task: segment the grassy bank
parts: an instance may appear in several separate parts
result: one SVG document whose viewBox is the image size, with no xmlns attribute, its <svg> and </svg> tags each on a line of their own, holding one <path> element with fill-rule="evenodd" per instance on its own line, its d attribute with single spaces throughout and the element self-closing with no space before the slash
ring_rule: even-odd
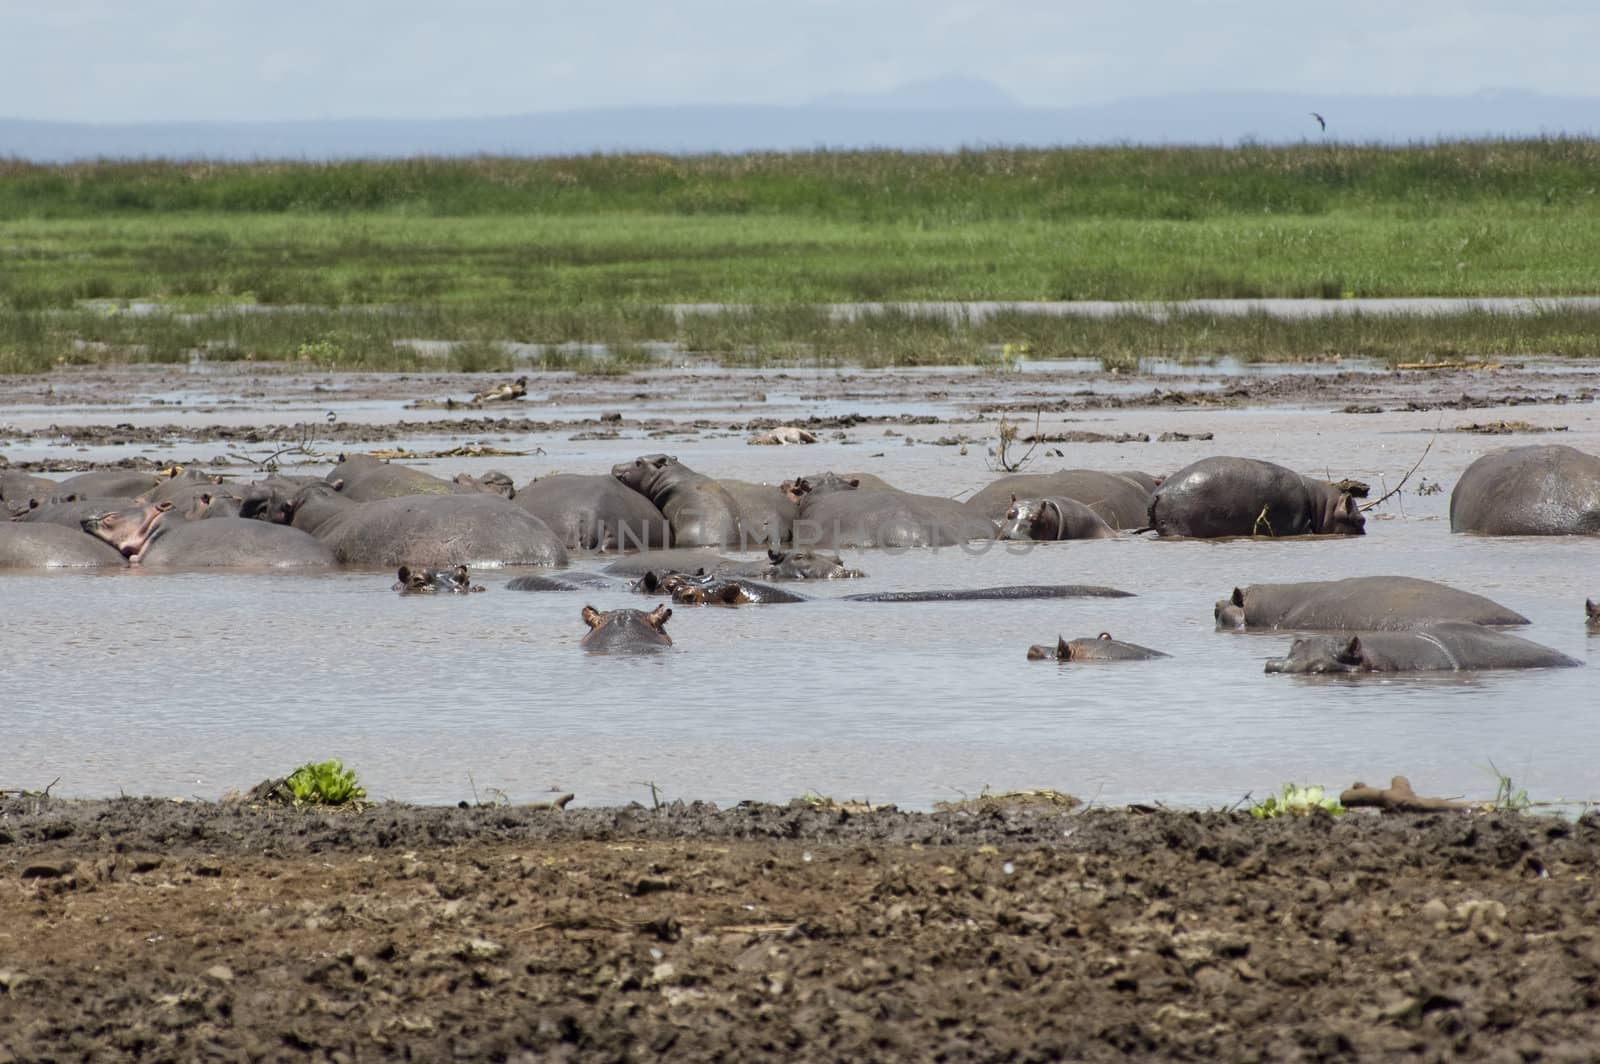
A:
<svg viewBox="0 0 1600 1064">
<path fill-rule="evenodd" d="M 28 371 L 66 360 L 182 357 L 201 344 L 236 357 L 283 359 L 308 350 L 339 365 L 397 365 L 412 357 L 392 341 L 420 337 L 472 342 L 473 358 L 494 360 L 497 342 L 676 343 L 729 361 L 789 358 L 902 363 L 983 359 L 988 345 L 1027 342 L 1040 352 L 1118 357 L 1226 350 L 1245 355 L 1504 353 L 1530 349 L 1589 355 L 1595 329 L 1569 315 L 1525 320 L 1264 322 L 994 321 L 978 327 L 889 319 L 843 327 L 808 306 L 827 302 L 1594 294 L 1600 286 L 1600 143 L 1583 139 L 1443 144 L 1399 149 L 1343 146 L 993 151 L 936 154 L 867 152 L 688 157 L 644 156 L 221 165 L 136 162 L 66 166 L 0 165 L 0 371 Z M 191 320 L 84 311 L 84 301 L 153 301 L 184 312 L 245 303 L 303 310 Z M 750 303 L 749 315 L 677 321 L 665 303 Z"/>
<path fill-rule="evenodd" d="M 815 307 L 767 307 L 713 315 L 675 315 L 659 308 L 550 309 L 533 303 L 482 307 L 371 310 L 289 309 L 277 312 L 139 316 L 93 310 L 20 312 L 0 315 L 0 374 L 41 372 L 57 366 L 124 361 L 181 362 L 189 359 L 283 361 L 325 369 L 408 370 L 428 367 L 475 372 L 499 372 L 522 368 L 613 374 L 652 364 L 665 344 L 671 357 L 701 359 L 726 365 L 893 366 L 973 364 L 1003 371 L 1015 359 L 1091 358 L 1109 367 L 1133 368 L 1141 358 L 1282 360 L 1354 356 L 1395 361 L 1538 355 L 1600 357 L 1600 312 L 1559 309 L 1522 317 L 1478 312 L 1442 318 L 1356 315 L 1300 320 L 1191 313 L 1157 321 L 1135 313 L 1102 318 L 999 314 L 975 322 L 892 312 L 839 321 Z M 443 353 L 410 343 L 419 338 L 449 339 L 453 345 Z M 605 346 L 599 354 L 573 349 L 579 344 Z M 507 340 L 546 346 L 509 348 Z"/>
</svg>

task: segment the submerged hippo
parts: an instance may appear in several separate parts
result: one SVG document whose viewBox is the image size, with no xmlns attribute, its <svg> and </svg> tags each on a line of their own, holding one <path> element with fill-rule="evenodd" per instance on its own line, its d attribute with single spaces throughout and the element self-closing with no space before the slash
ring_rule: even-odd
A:
<svg viewBox="0 0 1600 1064">
<path fill-rule="evenodd" d="M 1249 458 L 1219 456 L 1197 461 L 1167 478 L 1153 494 L 1149 508 L 1149 525 L 1162 537 L 1216 538 L 1236 536 L 1363 535 L 1365 522 L 1353 492 L 1342 486 L 1308 477 L 1280 465 Z"/>
<path fill-rule="evenodd" d="M 997 530 L 994 521 L 949 498 L 916 494 L 889 487 L 871 487 L 858 478 L 823 472 L 784 483 L 786 491 L 800 507 L 793 534 L 795 545 L 812 548 L 950 546 L 974 540 L 993 540 Z"/>
<path fill-rule="evenodd" d="M 519 591 L 564 591 L 593 589 L 610 590 L 627 590 L 627 585 L 618 580 L 599 574 L 576 571 L 570 571 L 557 574 L 533 574 L 516 577 L 505 585 L 506 590 Z"/>
<path fill-rule="evenodd" d="M 664 573 L 669 572 L 685 572 L 689 573 L 718 571 L 725 567 L 735 565 L 734 561 L 713 551 L 699 548 L 686 548 L 643 552 L 618 559 L 605 566 L 603 572 L 617 576 L 637 578 L 648 572 Z"/>
<path fill-rule="evenodd" d="M 672 641 L 664 629 L 665 622 L 672 616 L 672 610 L 663 603 L 648 613 L 634 609 L 619 609 L 602 613 L 591 606 L 584 606 L 581 616 L 590 629 L 580 642 L 584 649 L 594 652 L 636 652 L 649 651 L 672 645 Z"/>
<path fill-rule="evenodd" d="M 1013 474 L 995 480 L 974 494 L 965 504 L 970 511 L 996 521 L 1004 519 L 1013 498 L 1066 498 L 1086 506 L 1113 530 L 1130 530 L 1143 526 L 1147 520 L 1152 491 L 1157 479 L 1146 474 L 1109 472 L 1084 469 L 1069 469 L 1046 474 Z"/>
<path fill-rule="evenodd" d="M 1586 599 L 1586 626 L 1591 633 L 1600 632 L 1600 605 L 1593 600 Z"/>
<path fill-rule="evenodd" d="M 412 568 L 407 566 L 398 567 L 397 580 L 392 589 L 402 594 L 434 594 L 438 593 L 455 594 L 482 592 L 486 589 L 482 586 L 472 584 L 468 567 L 464 564 L 451 569 Z"/>
<path fill-rule="evenodd" d="M 1069 641 L 1059 636 L 1056 646 L 1040 645 L 1031 646 L 1027 654 L 1029 660 L 1087 661 L 1108 661 L 1145 660 L 1169 657 L 1166 653 L 1141 646 L 1116 640 L 1106 631 L 1093 638 L 1080 638 Z"/>
<path fill-rule="evenodd" d="M 719 575 L 781 581 L 794 581 L 862 578 L 866 575 L 862 570 L 845 566 L 839 555 L 827 551 L 803 549 L 778 550 L 769 548 L 767 560 L 738 563 L 730 562 L 717 566 L 715 570 Z"/>
<path fill-rule="evenodd" d="M 662 575 L 647 571 L 632 588 L 634 592 L 650 595 L 661 593 L 669 594 L 674 602 L 683 605 L 715 605 L 734 606 L 748 604 L 790 603 L 808 601 L 807 597 L 746 579 L 715 574 L 698 574 L 670 573 Z"/>
<path fill-rule="evenodd" d="M 1407 631 L 1371 631 L 1338 636 L 1310 636 L 1295 639 L 1286 657 L 1267 660 L 1266 673 L 1324 674 L 1329 673 L 1386 673 L 1420 671 L 1457 671 L 1581 666 L 1581 662 L 1552 649 L 1511 634 L 1464 622 L 1445 622 Z"/>
<path fill-rule="evenodd" d="M 1410 629 L 1438 622 L 1463 622 L 1492 626 L 1524 625 L 1529 619 L 1482 596 L 1423 579 L 1400 576 L 1370 576 L 1331 581 L 1252 585 L 1234 589 L 1230 597 L 1215 604 L 1214 615 L 1218 630 L 1297 629 L 1303 630 Z"/>
<path fill-rule="evenodd" d="M 173 513 L 171 502 L 129 508 L 85 518 L 82 529 L 120 551 L 131 563 L 149 566 L 285 568 L 307 566 L 331 566 L 337 563 L 332 551 L 312 536 L 294 527 L 235 517 L 188 521 Z"/>
<path fill-rule="evenodd" d="M 1452 491 L 1450 507 L 1451 531 L 1489 535 L 1600 535 L 1600 458 L 1564 445 L 1529 445 L 1498 451 L 1480 457 L 1465 470 Z"/>
<path fill-rule="evenodd" d="M 1060 496 L 1024 499 L 1013 496 L 1000 528 L 998 539 L 1017 541 L 1052 541 L 1115 538 L 1117 533 L 1090 507 L 1076 500 Z"/>
<path fill-rule="evenodd" d="M 729 492 L 714 480 L 683 465 L 676 457 L 653 453 L 613 467 L 612 475 L 623 484 L 644 496 L 666 517 L 671 527 L 673 542 L 681 547 L 708 546 L 726 547 L 742 542 L 738 503 Z"/>
</svg>

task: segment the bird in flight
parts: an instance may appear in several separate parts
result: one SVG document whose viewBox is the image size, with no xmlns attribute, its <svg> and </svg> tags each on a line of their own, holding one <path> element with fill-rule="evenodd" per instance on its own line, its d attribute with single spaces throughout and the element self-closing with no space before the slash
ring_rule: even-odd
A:
<svg viewBox="0 0 1600 1064">
<path fill-rule="evenodd" d="M 1320 128 L 1324 133 L 1326 130 L 1326 122 L 1324 118 L 1320 113 L 1314 112 L 1310 112 L 1310 114 L 1318 123 Z"/>
</svg>

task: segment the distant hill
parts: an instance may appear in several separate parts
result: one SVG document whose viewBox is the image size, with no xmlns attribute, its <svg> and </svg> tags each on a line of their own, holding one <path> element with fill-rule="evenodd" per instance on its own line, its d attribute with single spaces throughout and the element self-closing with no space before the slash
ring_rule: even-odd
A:
<svg viewBox="0 0 1600 1064">
<path fill-rule="evenodd" d="M 1600 99 L 1550 96 L 1511 90 L 1488 91 L 1469 96 L 1336 96 L 1272 93 L 1197 94 L 1129 99 L 1101 105 L 1058 108 L 1022 107 L 986 81 L 951 77 L 871 96 L 833 96 L 802 106 L 694 106 L 615 108 L 445 120 L 334 120 L 246 123 L 83 124 L 0 119 L 0 157 L 54 163 L 95 158 L 321 159 L 461 155 L 562 155 L 640 151 L 687 153 L 873 148 L 935 150 L 999 146 L 1047 147 L 1092 144 L 1219 144 L 1335 141 L 1393 143 L 1491 137 L 1591 136 L 1600 130 Z M 1327 132 L 1319 130 L 1312 111 L 1326 116 Z"/>
</svg>

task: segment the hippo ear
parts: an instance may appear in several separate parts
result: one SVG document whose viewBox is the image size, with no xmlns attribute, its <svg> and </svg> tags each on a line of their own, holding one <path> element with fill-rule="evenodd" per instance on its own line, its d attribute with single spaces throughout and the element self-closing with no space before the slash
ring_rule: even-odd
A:
<svg viewBox="0 0 1600 1064">
<path fill-rule="evenodd" d="M 664 603 L 647 615 L 646 620 L 653 628 L 660 629 L 672 615 L 672 610 Z"/>
<path fill-rule="evenodd" d="M 156 511 L 159 513 L 164 513 L 170 511 L 174 504 L 170 501 L 164 501 L 156 506 Z"/>
<path fill-rule="evenodd" d="M 409 567 L 403 565 L 398 568 L 397 577 L 398 581 L 403 584 L 409 583 L 411 575 Z"/>
<path fill-rule="evenodd" d="M 661 585 L 661 580 L 654 571 L 646 571 L 636 585 L 636 589 L 646 594 L 655 592 Z"/>
<path fill-rule="evenodd" d="M 589 628 L 593 629 L 599 627 L 602 622 L 601 614 L 591 605 L 587 605 L 583 607 L 581 614 L 582 618 Z"/>
<path fill-rule="evenodd" d="M 1101 640 L 1106 640 L 1110 641 L 1114 639 L 1109 632 L 1103 631 L 1098 634 L 1097 638 Z"/>
<path fill-rule="evenodd" d="M 345 480 L 341 476 L 328 483 L 332 490 L 336 492 L 342 492 L 345 487 Z"/>
<path fill-rule="evenodd" d="M 1010 503 L 1013 507 L 1018 501 L 1018 497 L 1014 492 L 1010 496 Z"/>
<path fill-rule="evenodd" d="M 1065 640 L 1063 636 L 1058 635 L 1058 642 L 1056 650 L 1056 657 L 1060 660 L 1072 660 L 1073 656 L 1073 651 L 1071 645 Z"/>
<path fill-rule="evenodd" d="M 1245 604 L 1245 594 L 1242 588 L 1235 587 L 1230 598 L 1232 605 L 1243 608 Z"/>
<path fill-rule="evenodd" d="M 467 565 L 463 564 L 457 566 L 454 571 L 455 577 L 459 582 L 465 583 L 469 582 L 469 570 Z"/>
<path fill-rule="evenodd" d="M 775 564 L 780 564 L 785 560 L 786 554 L 783 552 L 769 546 L 768 552 L 769 561 Z"/>
<path fill-rule="evenodd" d="M 1359 663 L 1362 659 L 1363 649 L 1359 636 L 1352 636 L 1338 651 L 1337 656 L 1338 660 L 1344 663 L 1351 664 Z"/>
</svg>

